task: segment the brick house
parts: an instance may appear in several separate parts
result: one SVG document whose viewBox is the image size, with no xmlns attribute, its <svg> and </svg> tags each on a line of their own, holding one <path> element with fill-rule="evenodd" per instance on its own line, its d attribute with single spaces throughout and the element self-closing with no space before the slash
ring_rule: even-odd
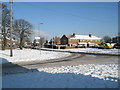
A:
<svg viewBox="0 0 120 90">
<path fill-rule="evenodd" d="M 94 46 L 100 43 L 101 38 L 91 35 L 92 34 L 86 35 L 78 35 L 74 33 L 71 35 L 63 35 L 60 40 L 62 46 L 63 45 L 68 45 L 70 47 L 74 47 L 80 45 L 82 45 L 87 46 L 89 43 L 90 46 Z"/>
<path fill-rule="evenodd" d="M 53 42 L 55 42 L 53 43 L 57 45 L 60 44 L 60 37 L 55 37 Z"/>
<path fill-rule="evenodd" d="M 17 40 L 14 40 L 12 37 L 12 44 L 13 48 L 17 48 L 17 47 L 19 44 Z M 10 47 L 10 38 L 6 37 L 6 47 L 4 48 L 9 49 Z M 2 45 L 4 42 L 3 43 L 3 38 L 1 34 L 0 36 L 0 49 L 2 49 Z"/>
</svg>

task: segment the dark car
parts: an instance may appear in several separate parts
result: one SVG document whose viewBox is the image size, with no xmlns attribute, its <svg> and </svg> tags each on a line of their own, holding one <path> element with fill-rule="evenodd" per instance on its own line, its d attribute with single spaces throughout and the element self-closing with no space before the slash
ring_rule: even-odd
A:
<svg viewBox="0 0 120 90">
<path fill-rule="evenodd" d="M 113 48 L 120 49 L 120 43 L 116 43 L 113 47 Z"/>
</svg>

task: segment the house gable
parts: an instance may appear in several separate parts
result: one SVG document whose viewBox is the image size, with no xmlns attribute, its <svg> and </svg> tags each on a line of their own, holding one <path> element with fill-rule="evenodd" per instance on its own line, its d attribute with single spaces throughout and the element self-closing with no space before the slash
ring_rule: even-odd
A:
<svg viewBox="0 0 120 90">
<path fill-rule="evenodd" d="M 61 39 L 60 40 L 61 44 L 64 45 L 68 44 L 68 37 L 65 36 L 67 35 L 63 35 Z"/>
</svg>

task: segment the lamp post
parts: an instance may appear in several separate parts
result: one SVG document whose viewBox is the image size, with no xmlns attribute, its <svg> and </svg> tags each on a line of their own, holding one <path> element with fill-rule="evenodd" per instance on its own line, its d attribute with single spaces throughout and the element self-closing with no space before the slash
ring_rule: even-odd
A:
<svg viewBox="0 0 120 90">
<path fill-rule="evenodd" d="M 40 34 L 40 24 L 44 24 L 42 23 L 38 23 L 38 24 L 39 36 Z M 40 37 L 39 41 L 39 45 L 40 49 L 41 49 L 41 39 L 40 41 L 41 37 Z M 40 51 L 41 54 L 41 50 Z"/>
<path fill-rule="evenodd" d="M 12 25 L 12 5 L 13 1 L 11 0 L 10 1 L 10 57 L 14 56 L 13 55 L 12 48 L 12 28 L 13 30 Z"/>
</svg>

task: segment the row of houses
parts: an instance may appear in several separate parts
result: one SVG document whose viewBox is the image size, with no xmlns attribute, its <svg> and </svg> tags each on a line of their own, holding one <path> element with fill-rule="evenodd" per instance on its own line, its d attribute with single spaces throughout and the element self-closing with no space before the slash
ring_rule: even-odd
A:
<svg viewBox="0 0 120 90">
<path fill-rule="evenodd" d="M 41 44 L 44 45 L 46 47 L 51 47 L 64 48 L 68 48 L 83 47 L 96 46 L 101 43 L 101 38 L 90 34 L 88 35 L 81 35 L 73 33 L 74 34 L 66 35 L 66 34 L 61 37 L 62 38 L 58 37 L 53 38 L 51 43 L 48 44 L 44 43 L 46 44 Z M 13 40 L 12 38 L 13 45 L 17 45 L 18 47 L 19 44 L 17 40 Z M 8 38 L 6 38 L 7 45 L 9 46 L 10 44 L 10 39 Z M 24 42 L 24 45 L 28 45 L 28 43 Z M 2 41 L 1 39 L 0 45 L 2 45 Z M 31 45 L 33 45 L 34 41 L 33 44 L 31 41 Z"/>
<path fill-rule="evenodd" d="M 61 46 L 66 46 L 66 48 L 70 48 L 81 47 L 96 46 L 101 43 L 101 38 L 90 34 L 88 35 L 79 35 L 74 33 L 69 35 L 63 35 L 60 39 L 59 37 L 55 38 L 52 39 L 52 43 L 53 45 L 58 47 L 60 46 L 63 47 Z"/>
</svg>

